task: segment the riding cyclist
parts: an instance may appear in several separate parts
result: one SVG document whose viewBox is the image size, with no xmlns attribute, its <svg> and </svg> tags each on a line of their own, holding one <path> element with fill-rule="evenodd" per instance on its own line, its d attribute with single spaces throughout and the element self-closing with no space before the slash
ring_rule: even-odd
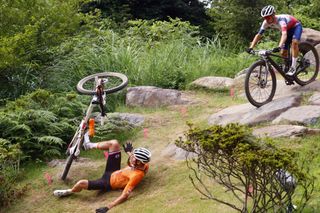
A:
<svg viewBox="0 0 320 213">
<path fill-rule="evenodd" d="M 264 7 L 261 11 L 261 15 L 264 19 L 259 31 L 256 35 L 251 43 L 251 46 L 247 50 L 248 53 L 251 53 L 257 42 L 261 39 L 262 35 L 267 28 L 275 28 L 281 30 L 281 38 L 278 47 L 273 50 L 275 52 L 279 52 L 281 49 L 281 55 L 284 57 L 288 57 L 288 48 L 291 43 L 292 55 L 292 62 L 291 66 L 289 70 L 286 74 L 289 76 L 293 76 L 296 71 L 296 66 L 297 60 L 299 53 L 299 49 L 298 47 L 302 32 L 302 26 L 300 22 L 296 18 L 292 16 L 287 14 L 275 15 L 275 8 L 271 5 L 269 5 Z"/>
<path fill-rule="evenodd" d="M 92 181 L 88 180 L 81 180 L 76 183 L 71 189 L 61 190 L 54 190 L 54 196 L 61 197 L 69 195 L 82 191 L 83 189 L 90 190 L 97 190 L 108 191 L 112 190 L 123 189 L 122 194 L 116 199 L 112 202 L 107 205 L 107 206 L 96 209 L 96 213 L 102 213 L 106 212 L 110 209 L 119 204 L 125 201 L 129 196 L 133 190 L 143 178 L 148 170 L 149 166 L 148 163 L 151 157 L 151 152 L 145 148 L 139 148 L 133 149 L 132 143 L 127 143 L 123 146 L 125 151 L 129 155 L 128 162 L 128 166 L 120 170 L 121 157 L 120 146 L 117 140 L 113 140 L 96 143 L 91 143 L 88 138 L 86 138 L 84 144 L 85 149 L 93 149 L 108 150 L 109 153 L 104 174 L 100 179 Z"/>
</svg>

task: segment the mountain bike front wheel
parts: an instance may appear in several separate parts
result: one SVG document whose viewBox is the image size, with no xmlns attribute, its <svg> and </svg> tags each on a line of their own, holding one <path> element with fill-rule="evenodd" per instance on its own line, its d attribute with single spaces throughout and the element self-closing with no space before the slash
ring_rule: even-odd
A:
<svg viewBox="0 0 320 213">
<path fill-rule="evenodd" d="M 310 44 L 306 42 L 301 42 L 299 45 L 299 55 L 297 61 L 297 73 L 294 77 L 296 82 L 300 85 L 302 86 L 306 85 L 310 83 L 316 79 L 319 71 L 319 57 L 316 49 Z"/>
<path fill-rule="evenodd" d="M 79 93 L 85 94 L 88 95 L 92 95 L 96 94 L 96 88 L 94 88 L 98 85 L 95 85 L 96 79 L 96 78 L 105 80 L 104 87 L 104 89 L 103 89 L 106 94 L 110 94 L 121 90 L 126 87 L 128 83 L 128 79 L 126 75 L 120 73 L 112 72 L 104 72 L 102 73 L 98 73 L 91 75 L 88 76 L 84 78 L 79 81 L 76 87 Z"/>
<path fill-rule="evenodd" d="M 272 101 L 273 98 L 275 94 L 276 88 L 276 78 L 275 74 L 272 69 L 267 69 L 267 66 L 265 62 L 266 61 L 260 60 L 251 65 L 251 66 L 248 70 L 246 75 L 245 84 L 245 91 L 248 101 L 253 105 L 257 107 L 260 107 L 265 104 L 271 101 Z"/>
</svg>

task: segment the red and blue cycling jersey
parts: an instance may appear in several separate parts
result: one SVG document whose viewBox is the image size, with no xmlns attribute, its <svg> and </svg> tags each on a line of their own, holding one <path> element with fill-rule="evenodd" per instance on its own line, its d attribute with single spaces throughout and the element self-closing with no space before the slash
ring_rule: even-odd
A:
<svg viewBox="0 0 320 213">
<path fill-rule="evenodd" d="M 276 21 L 275 23 L 270 24 L 269 25 L 265 19 L 260 27 L 259 34 L 263 34 L 266 29 L 269 28 L 274 28 L 279 30 L 282 32 L 286 32 L 300 24 L 300 22 L 294 17 L 290 15 L 286 14 L 283 14 L 279 15 L 275 15 Z"/>
</svg>

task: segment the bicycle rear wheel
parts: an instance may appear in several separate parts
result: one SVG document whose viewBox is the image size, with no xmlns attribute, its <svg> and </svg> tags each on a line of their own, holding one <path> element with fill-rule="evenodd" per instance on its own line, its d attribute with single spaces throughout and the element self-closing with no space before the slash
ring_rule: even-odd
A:
<svg viewBox="0 0 320 213">
<path fill-rule="evenodd" d="M 74 154 L 72 154 L 68 156 L 65 167 L 63 173 L 61 177 L 62 180 L 65 180 L 67 176 L 70 169 L 72 163 L 75 157 Z"/>
<path fill-rule="evenodd" d="M 269 102 L 273 99 L 276 89 L 276 78 L 275 74 L 272 69 L 267 69 L 266 64 L 263 60 L 262 60 L 255 62 L 248 70 L 246 75 L 245 84 L 245 90 L 246 96 L 249 102 L 253 105 L 257 107 L 260 107 L 265 104 Z"/>
<path fill-rule="evenodd" d="M 301 42 L 299 45 L 299 55 L 297 61 L 297 73 L 294 77 L 295 81 L 300 85 L 303 86 L 310 83 L 316 79 L 319 71 L 319 57 L 317 52 L 315 48 L 310 44 L 306 42 Z"/>
<path fill-rule="evenodd" d="M 106 94 L 110 94 L 121 90 L 126 87 L 128 83 L 128 79 L 126 75 L 120 73 L 112 72 L 105 72 L 101 73 L 97 73 L 92 75 L 90 75 L 84 78 L 79 81 L 76 88 L 77 88 L 78 92 L 83 93 L 81 94 L 91 95 L 96 94 L 95 85 L 95 78 L 97 77 L 100 79 L 107 79 L 107 81 L 104 86 L 104 91 Z"/>
</svg>

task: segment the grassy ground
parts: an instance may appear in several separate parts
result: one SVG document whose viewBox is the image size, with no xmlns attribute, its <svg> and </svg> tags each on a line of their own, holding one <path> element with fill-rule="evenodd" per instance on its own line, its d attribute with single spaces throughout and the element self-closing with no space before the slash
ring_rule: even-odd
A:
<svg viewBox="0 0 320 213">
<path fill-rule="evenodd" d="M 197 212 L 201 213 L 212 212 L 235 212 L 226 206 L 215 202 L 201 199 L 201 195 L 194 189 L 188 177 L 189 171 L 184 161 L 174 161 L 163 156 L 161 152 L 167 145 L 174 142 L 187 128 L 186 122 L 191 121 L 196 124 L 202 126 L 206 126 L 208 116 L 230 105 L 245 103 L 245 100 L 231 98 L 228 93 L 210 93 L 202 91 L 190 93 L 196 98 L 202 101 L 199 104 L 185 108 L 180 106 L 174 107 L 152 109 L 130 108 L 120 107 L 118 111 L 125 112 L 142 113 L 146 118 L 146 122 L 144 127 L 148 129 L 148 137 L 144 136 L 143 131 L 140 132 L 133 138 L 134 146 L 145 146 L 152 150 L 153 156 L 149 172 L 140 185 L 134 190 L 133 194 L 128 201 L 114 208 L 111 212 L 149 212 L 184 212 Z M 9 213 L 32 212 L 94 212 L 94 209 L 104 206 L 109 202 L 113 200 L 120 195 L 121 191 L 115 191 L 102 194 L 92 191 L 84 191 L 80 193 L 69 197 L 58 199 L 52 195 L 53 189 L 70 188 L 78 179 L 91 179 L 100 177 L 105 165 L 105 161 L 102 152 L 98 151 L 87 151 L 80 154 L 88 159 L 81 163 L 76 163 L 72 165 L 69 175 L 70 179 L 66 183 L 59 180 L 59 176 L 63 170 L 62 166 L 50 168 L 45 165 L 32 165 L 26 168 L 27 173 L 26 177 L 20 184 L 28 184 L 28 189 L 23 197 L 15 202 L 11 207 L 0 211 Z M 299 148 L 303 151 L 313 148 L 318 150 L 320 137 L 314 136 L 295 140 L 290 140 L 284 139 L 275 141 L 281 146 L 288 146 Z M 318 203 L 320 199 L 320 191 L 316 190 L 314 199 L 310 203 L 306 212 L 320 212 L 320 207 Z M 218 196 L 229 200 L 233 198 L 224 192 L 223 188 L 213 182 L 212 186 Z M 318 158 L 314 164 L 314 173 L 318 178 L 320 175 L 320 171 L 318 167 L 320 161 Z M 53 183 L 49 186 L 44 176 L 46 172 L 52 175 Z M 122 157 L 122 165 L 125 165 L 126 158 Z M 319 188 L 319 181 L 317 180 L 315 185 Z"/>
</svg>

